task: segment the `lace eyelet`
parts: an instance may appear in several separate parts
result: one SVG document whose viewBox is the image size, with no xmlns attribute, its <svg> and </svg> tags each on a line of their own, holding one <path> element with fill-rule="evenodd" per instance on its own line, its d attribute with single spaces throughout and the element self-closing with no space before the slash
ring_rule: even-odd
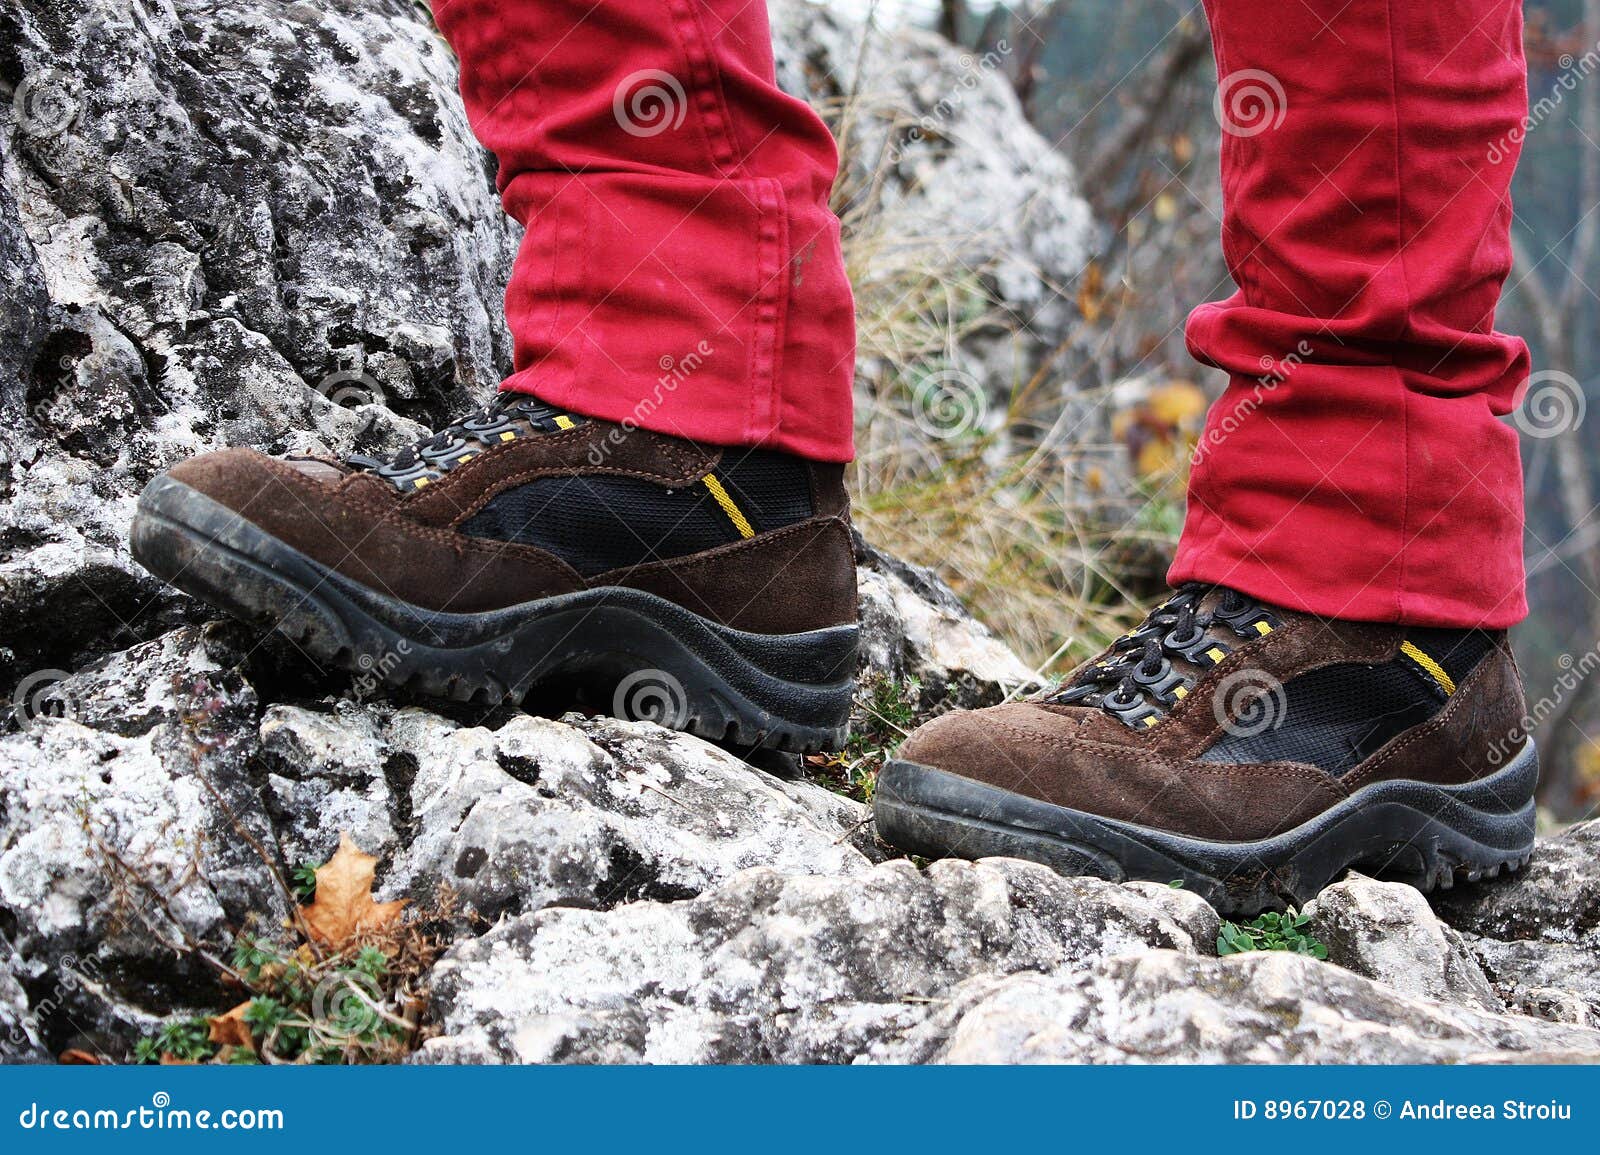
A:
<svg viewBox="0 0 1600 1155">
<path fill-rule="evenodd" d="M 1150 695 L 1164 704 L 1171 705 L 1187 693 L 1188 683 L 1185 677 L 1174 669 L 1170 660 L 1163 658 L 1161 667 L 1151 675 L 1135 670 L 1134 679 Z"/>
<path fill-rule="evenodd" d="M 519 423 L 515 420 L 503 413 L 491 416 L 488 420 L 467 419 L 460 424 L 465 434 L 481 441 L 492 442 L 502 432 L 515 429 Z"/>
<path fill-rule="evenodd" d="M 1243 619 L 1229 623 L 1237 636 L 1251 640 L 1268 635 L 1280 627 L 1281 622 L 1271 614 L 1258 610 Z"/>
<path fill-rule="evenodd" d="M 1162 638 L 1163 647 L 1169 651 L 1182 652 L 1190 649 L 1200 642 L 1204 640 L 1204 630 L 1197 622 L 1191 626 L 1192 636 L 1185 638 L 1180 638 L 1175 631 L 1170 632 Z"/>
<path fill-rule="evenodd" d="M 392 465 L 387 465 L 375 471 L 381 477 L 397 484 L 409 483 L 419 477 L 433 472 L 427 463 L 419 460 L 406 467 L 402 468 Z"/>
<path fill-rule="evenodd" d="M 450 462 L 468 447 L 466 438 L 452 436 L 450 441 L 444 445 L 422 450 L 419 456 L 425 461 L 433 465 Z"/>
<path fill-rule="evenodd" d="M 1220 606 L 1212 611 L 1212 618 L 1233 625 L 1242 621 L 1254 619 L 1263 616 L 1260 607 L 1247 601 L 1231 609 L 1225 609 Z"/>
<path fill-rule="evenodd" d="M 1143 704 L 1141 700 L 1136 694 L 1124 697 L 1120 686 L 1103 698 L 1102 705 L 1106 708 L 1118 713 L 1135 708 Z"/>
<path fill-rule="evenodd" d="M 1158 667 L 1153 671 L 1146 671 L 1142 663 L 1133 672 L 1134 681 L 1142 686 L 1149 686 L 1157 684 L 1167 678 L 1172 671 L 1172 665 L 1170 660 L 1163 656 Z"/>
</svg>

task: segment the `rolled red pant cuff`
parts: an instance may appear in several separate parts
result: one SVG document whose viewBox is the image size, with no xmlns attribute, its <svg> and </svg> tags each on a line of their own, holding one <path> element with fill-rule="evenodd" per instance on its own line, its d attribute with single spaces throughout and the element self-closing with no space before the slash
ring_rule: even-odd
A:
<svg viewBox="0 0 1600 1155">
<path fill-rule="evenodd" d="M 1278 605 L 1326 617 L 1423 626 L 1506 628 L 1525 617 L 1522 486 L 1516 431 L 1493 417 L 1482 398 L 1429 394 L 1393 367 L 1352 368 L 1301 365 L 1290 380 L 1264 391 L 1257 379 L 1237 377 L 1210 413 L 1192 465 L 1187 519 L 1168 581 L 1220 583 Z"/>
<path fill-rule="evenodd" d="M 846 462 L 852 456 L 850 383 L 853 372 L 853 307 L 839 252 L 839 222 L 826 205 L 796 194 L 780 179 L 642 175 L 527 173 L 506 189 L 506 205 L 528 228 L 506 297 L 508 322 L 516 337 L 516 372 L 505 385 L 587 415 L 719 445 L 762 445 L 818 460 Z"/>
<path fill-rule="evenodd" d="M 507 209 L 526 229 L 506 297 L 516 368 L 506 385 L 580 413 L 717 445 L 761 445 L 836 463 L 852 457 L 853 303 L 829 198 L 838 163 L 835 142 L 813 109 L 777 87 L 765 4 L 733 0 L 439 0 L 435 17 L 461 58 L 461 92 L 474 133 L 499 159 L 497 180 Z"/>
</svg>

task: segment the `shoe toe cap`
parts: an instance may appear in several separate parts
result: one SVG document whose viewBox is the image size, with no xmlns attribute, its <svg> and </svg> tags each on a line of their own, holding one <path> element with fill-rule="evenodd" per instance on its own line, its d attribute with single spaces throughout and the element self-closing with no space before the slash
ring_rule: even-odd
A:
<svg viewBox="0 0 1600 1155">
<path fill-rule="evenodd" d="M 313 473 L 297 468 L 296 463 L 277 460 L 250 448 L 232 448 L 198 455 L 171 467 L 164 475 L 238 512 L 245 512 L 253 506 L 274 501 L 273 491 L 281 492 L 284 486 L 322 480 Z"/>
<path fill-rule="evenodd" d="M 1021 702 L 977 710 L 956 712 L 937 717 L 917 729 L 900 748 L 898 758 L 1013 790 L 1028 778 L 1041 759 L 1041 744 L 1048 741 L 1048 735 L 1037 731 L 1036 708 Z"/>
</svg>

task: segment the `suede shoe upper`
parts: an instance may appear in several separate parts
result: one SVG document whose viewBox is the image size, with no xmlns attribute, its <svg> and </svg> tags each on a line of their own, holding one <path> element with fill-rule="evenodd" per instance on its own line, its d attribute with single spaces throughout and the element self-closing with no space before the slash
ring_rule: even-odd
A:
<svg viewBox="0 0 1600 1155">
<path fill-rule="evenodd" d="M 175 466 L 167 475 L 208 496 L 307 556 L 342 575 L 431 611 L 478 613 L 587 588 L 618 585 L 656 593 L 722 625 L 758 633 L 793 633 L 855 621 L 854 566 L 841 468 L 794 460 L 804 504 L 790 502 L 789 521 L 768 528 L 732 478 L 751 451 L 721 449 L 605 422 L 581 419 L 458 445 L 455 425 L 386 465 L 366 458 L 361 468 L 319 459 L 277 459 L 246 448 L 204 454 Z M 726 530 L 690 543 L 686 553 L 668 548 L 629 524 L 654 494 L 676 511 L 692 488 L 697 504 L 713 511 Z M 591 550 L 584 557 L 624 559 L 606 570 L 538 545 L 546 524 L 560 514 L 568 520 L 567 538 L 582 537 L 584 508 L 595 513 L 594 539 L 621 538 L 627 549 Z M 627 512 L 607 507 L 606 479 L 644 490 Z M 519 517 L 491 516 L 500 504 L 541 485 L 536 505 L 524 501 Z M 687 519 L 675 515 L 661 518 L 664 534 Z"/>
<path fill-rule="evenodd" d="M 1189 603 L 1187 615 L 1164 604 L 1139 629 L 1079 669 L 1063 689 L 1033 700 L 943 716 L 916 730 L 897 756 L 1071 809 L 1199 838 L 1241 842 L 1268 837 L 1303 823 L 1369 782 L 1393 777 L 1453 785 L 1496 771 L 1520 745 L 1525 707 L 1516 668 L 1503 632 L 1408 630 L 1404 627 L 1339 621 L 1264 606 L 1225 592 L 1191 587 L 1172 600 Z"/>
</svg>

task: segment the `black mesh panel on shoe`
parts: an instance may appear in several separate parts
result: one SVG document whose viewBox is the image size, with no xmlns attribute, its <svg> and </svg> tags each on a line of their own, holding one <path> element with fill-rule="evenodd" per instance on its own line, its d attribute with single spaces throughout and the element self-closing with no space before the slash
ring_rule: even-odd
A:
<svg viewBox="0 0 1600 1155">
<path fill-rule="evenodd" d="M 1378 666 L 1343 664 L 1321 668 L 1288 681 L 1278 702 L 1264 701 L 1257 706 L 1261 723 L 1272 717 L 1274 723 L 1254 734 L 1250 724 L 1223 736 L 1200 756 L 1200 761 L 1239 764 L 1282 761 L 1314 765 L 1338 775 L 1354 767 L 1399 733 L 1428 719 L 1443 706 L 1443 699 L 1436 687 L 1406 665 L 1393 662 Z"/>
<path fill-rule="evenodd" d="M 1482 630 L 1472 630 L 1409 627 L 1406 631 L 1406 639 L 1419 647 L 1441 665 L 1455 682 L 1460 683 L 1494 646 L 1493 634 Z"/>
<path fill-rule="evenodd" d="M 460 528 L 467 535 L 536 546 L 557 555 L 585 576 L 649 561 L 686 555 L 738 540 L 739 534 L 702 484 L 673 490 L 642 479 L 602 476 L 544 478 L 500 493 Z"/>
<path fill-rule="evenodd" d="M 804 460 L 773 451 L 730 448 L 725 450 L 716 474 L 740 501 L 746 515 L 758 531 L 768 531 L 812 517 L 813 511 L 809 474 Z"/>
</svg>

